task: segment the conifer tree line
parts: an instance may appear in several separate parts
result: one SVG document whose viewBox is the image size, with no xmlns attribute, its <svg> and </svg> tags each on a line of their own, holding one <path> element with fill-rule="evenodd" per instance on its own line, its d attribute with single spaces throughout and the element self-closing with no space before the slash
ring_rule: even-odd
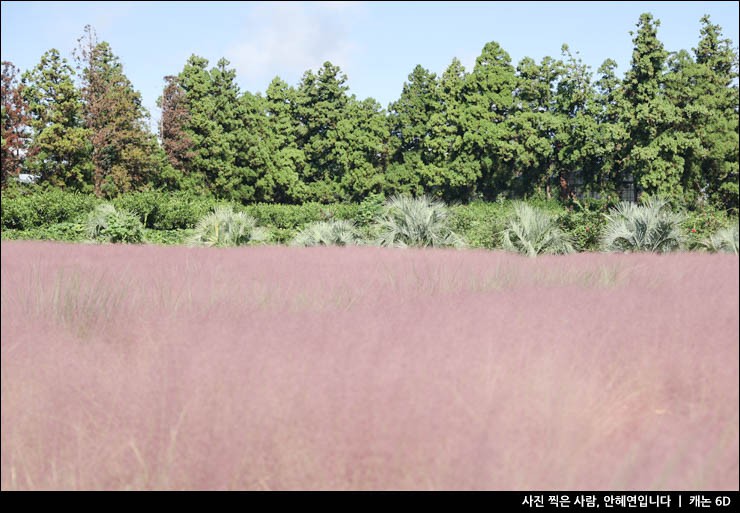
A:
<svg viewBox="0 0 740 513">
<path fill-rule="evenodd" d="M 70 62 L 51 48 L 34 68 L 21 73 L 11 62 L 2 62 L 2 182 L 20 173 L 38 174 L 40 182 L 110 198 L 129 191 L 145 189 L 182 190 L 243 203 L 357 202 L 372 194 L 429 194 L 449 202 L 537 197 L 571 198 L 575 193 L 603 197 L 616 197 L 628 182 L 638 191 L 689 207 L 704 202 L 738 212 L 738 51 L 707 15 L 701 18 L 696 48 L 669 53 L 658 37 L 659 21 L 648 13 L 641 15 L 634 31 L 631 65 L 619 79 L 615 62 L 609 58 L 594 72 L 564 44 L 559 58 L 545 57 L 539 63 L 527 56 L 516 64 L 497 42 L 487 43 L 470 71 L 455 58 L 440 76 L 419 65 L 410 72 L 398 98 L 385 109 L 372 98 L 361 100 L 348 92 L 347 75 L 329 61 L 315 71 L 307 71 L 295 87 L 276 76 L 263 94 L 241 91 L 226 58 L 209 67 L 208 59 L 192 54 L 178 74 L 164 77 L 158 134 L 149 132 L 147 111 L 109 43 L 99 41 L 92 27 L 86 27 Z"/>
</svg>

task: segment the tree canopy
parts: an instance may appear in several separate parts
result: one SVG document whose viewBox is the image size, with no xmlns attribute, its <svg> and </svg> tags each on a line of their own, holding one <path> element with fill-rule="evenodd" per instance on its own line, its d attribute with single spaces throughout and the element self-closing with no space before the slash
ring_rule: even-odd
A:
<svg viewBox="0 0 740 513">
<path fill-rule="evenodd" d="M 374 194 L 424 194 L 451 202 L 537 197 L 573 198 L 581 195 L 634 200 L 644 194 L 691 207 L 707 202 L 731 212 L 738 210 L 738 50 L 707 15 L 700 19 L 696 48 L 670 51 L 659 38 L 660 21 L 647 12 L 637 20 L 630 65 L 620 79 L 615 61 L 608 59 L 594 72 L 565 44 L 558 57 L 522 58 L 517 64 L 497 41 L 486 42 L 470 71 L 456 58 L 439 75 L 419 64 L 411 70 L 396 99 L 385 108 L 372 98 L 361 99 L 350 93 L 347 75 L 331 61 L 304 73 L 299 83 L 292 86 L 276 76 L 263 93 L 242 91 L 229 61 L 221 58 L 212 67 L 206 58 L 191 54 L 180 71 L 164 76 L 157 137 L 148 130 L 149 114 L 109 43 L 100 40 L 88 25 L 75 50 L 76 71 L 56 49 L 48 50 L 33 69 L 20 73 L 9 61 L 2 64 L 2 145 L 3 179 L 27 171 L 50 185 L 112 197 L 127 191 L 149 188 L 188 191 L 247 204 L 257 202 L 291 203 L 360 201 Z"/>
</svg>

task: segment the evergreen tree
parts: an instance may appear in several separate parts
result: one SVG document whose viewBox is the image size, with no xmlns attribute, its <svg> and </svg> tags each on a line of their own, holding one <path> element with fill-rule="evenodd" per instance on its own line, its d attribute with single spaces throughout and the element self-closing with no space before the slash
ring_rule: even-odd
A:
<svg viewBox="0 0 740 513">
<path fill-rule="evenodd" d="M 703 149 L 701 163 L 702 184 L 711 200 L 727 209 L 737 213 L 740 201 L 738 191 L 738 174 L 739 150 L 738 137 L 739 105 L 740 97 L 738 89 L 738 52 L 730 40 L 722 37 L 721 26 L 711 23 L 710 16 L 706 15 L 701 19 L 701 40 L 694 51 L 701 75 L 705 78 L 703 86 L 699 88 L 699 98 L 696 103 L 706 109 L 706 126 L 698 134 Z"/>
<path fill-rule="evenodd" d="M 600 146 L 600 135 L 594 110 L 596 107 L 595 92 L 591 82 L 592 74 L 589 67 L 583 64 L 581 59 L 573 56 L 567 45 L 563 45 L 562 52 L 564 57 L 561 77 L 557 85 L 556 102 L 556 109 L 561 120 L 560 129 L 555 137 L 555 147 L 557 166 L 557 175 L 561 199 L 566 199 L 574 196 L 573 184 L 568 181 L 578 175 L 592 191 L 599 191 L 601 179 L 599 168 Z"/>
<path fill-rule="evenodd" d="M 211 167 L 207 175 L 217 197 L 224 198 L 243 203 L 254 201 L 254 184 L 257 178 L 255 171 L 247 166 L 249 162 L 249 148 L 257 142 L 250 136 L 245 123 L 247 114 L 243 107 L 250 107 L 240 100 L 240 91 L 236 81 L 236 71 L 228 68 L 229 61 L 222 58 L 211 71 L 210 94 L 211 119 L 216 123 L 216 131 L 212 134 L 215 153 L 211 153 Z"/>
<path fill-rule="evenodd" d="M 341 198 L 340 183 L 346 169 L 343 163 L 344 157 L 336 143 L 338 138 L 338 125 L 345 116 L 349 100 L 346 83 L 347 77 L 339 68 L 327 61 L 316 75 L 310 69 L 304 75 L 296 95 L 296 108 L 294 112 L 297 117 L 296 135 L 298 144 L 305 154 L 306 164 L 302 169 L 301 178 L 307 188 L 307 199 L 322 202 L 332 202 Z"/>
<path fill-rule="evenodd" d="M 480 165 L 464 151 L 463 139 L 465 134 L 464 120 L 467 106 L 464 97 L 464 91 L 467 74 L 463 65 L 457 58 L 453 59 L 440 78 L 437 91 L 439 109 L 431 114 L 429 126 L 430 134 L 427 151 L 439 171 L 437 180 L 430 183 L 438 188 L 441 197 L 447 202 L 460 201 L 466 202 L 474 197 L 477 182 L 480 177 Z"/>
<path fill-rule="evenodd" d="M 489 42 L 484 47 L 481 54 L 477 59 L 473 71 L 467 76 L 463 95 L 467 103 L 467 107 L 463 121 L 465 135 L 463 142 L 466 153 L 480 163 L 480 177 L 477 190 L 487 199 L 495 198 L 500 194 L 508 194 L 515 174 L 515 135 L 507 124 L 508 118 L 515 108 L 514 99 L 514 92 L 517 86 L 517 78 L 508 53 L 495 42 Z"/>
<path fill-rule="evenodd" d="M 252 147 L 261 142 L 257 133 L 261 128 L 254 123 L 256 118 L 264 115 L 262 106 L 257 104 L 253 95 L 242 95 L 236 82 L 236 71 L 228 67 L 230 62 L 221 58 L 211 70 L 207 70 L 208 60 L 192 54 L 178 77 L 178 82 L 184 93 L 184 106 L 188 114 L 183 123 L 183 133 L 191 143 L 190 150 L 188 188 L 243 203 L 254 201 L 256 192 L 255 185 L 258 180 L 261 166 L 255 159 L 263 151 Z"/>
<path fill-rule="evenodd" d="M 563 117 L 558 111 L 556 101 L 556 88 L 563 72 L 563 63 L 546 56 L 538 66 L 532 58 L 524 57 L 517 67 L 517 75 L 518 81 L 515 96 L 517 104 L 507 121 L 508 130 L 512 135 L 512 147 L 514 158 L 514 179 L 511 185 L 512 193 L 517 197 L 544 193 L 549 197 L 551 180 L 561 169 L 558 164 L 556 144 L 563 144 L 560 136 L 564 122 Z"/>
<path fill-rule="evenodd" d="M 296 99 L 297 91 L 279 78 L 275 77 L 268 87 L 264 104 L 267 131 L 263 139 L 267 142 L 263 147 L 269 154 L 261 174 L 256 183 L 256 197 L 259 201 L 283 203 L 301 203 L 306 197 L 306 188 L 300 177 L 305 174 L 306 158 L 296 139 L 297 128 Z"/>
<path fill-rule="evenodd" d="M 207 69 L 208 60 L 195 55 L 190 55 L 178 77 L 178 83 L 184 93 L 184 105 L 188 113 L 183 125 L 184 136 L 191 141 L 189 164 L 188 172 L 185 188 L 205 194 L 211 194 L 210 187 L 218 172 L 214 162 L 219 154 L 225 152 L 221 149 L 225 144 L 220 133 L 218 125 L 212 117 L 214 108 L 211 93 L 211 76 Z"/>
<path fill-rule="evenodd" d="M 670 129 L 677 115 L 676 109 L 664 95 L 666 65 L 668 53 L 657 37 L 657 30 L 660 24 L 650 13 L 641 14 L 633 40 L 634 46 L 630 70 L 625 75 L 623 92 L 625 101 L 621 116 L 627 124 L 629 136 L 625 150 L 625 165 L 627 171 L 631 171 L 637 184 L 645 193 L 666 197 L 676 202 L 680 201 L 682 193 L 681 180 L 683 172 L 683 160 L 680 156 L 682 141 L 676 141 L 674 131 Z"/>
<path fill-rule="evenodd" d="M 141 102 L 141 96 L 134 88 L 123 72 L 123 67 L 107 42 L 98 42 L 94 30 L 86 25 L 84 36 L 78 40 L 79 45 L 75 53 L 82 72 L 82 96 L 84 103 L 85 124 L 89 131 L 93 150 L 92 159 L 94 167 L 93 178 L 94 191 L 96 195 L 110 197 L 145 185 L 157 174 L 162 163 L 161 155 L 155 136 L 148 131 L 146 123 L 148 115 Z"/>
<path fill-rule="evenodd" d="M 441 113 L 441 106 L 436 75 L 418 64 L 408 77 L 408 81 L 404 83 L 400 98 L 390 105 L 390 125 L 392 164 L 388 171 L 388 194 L 411 194 L 416 195 L 432 191 L 435 187 L 441 170 L 435 164 L 435 156 L 431 141 L 433 137 L 431 126 L 433 115 Z"/>
<path fill-rule="evenodd" d="M 389 129 L 384 111 L 378 102 L 370 97 L 361 102 L 352 96 L 348 104 L 345 117 L 337 124 L 337 143 L 335 151 L 343 171 L 340 186 L 343 200 L 359 202 L 370 194 L 381 192 L 385 188 L 384 174 L 388 159 L 388 149 Z"/>
<path fill-rule="evenodd" d="M 161 118 L 159 128 L 159 135 L 161 143 L 170 164 L 176 171 L 184 175 L 189 174 L 191 161 L 194 155 L 192 150 L 193 142 L 185 130 L 190 120 L 190 114 L 186 103 L 185 92 L 177 76 L 164 76 L 165 84 L 162 96 L 158 100 L 158 105 L 161 109 Z"/>
<path fill-rule="evenodd" d="M 40 175 L 42 181 L 47 181 L 53 185 L 81 190 L 86 190 L 92 186 L 89 131 L 84 125 L 83 110 L 80 92 L 73 83 L 74 70 L 55 48 L 43 54 L 40 62 L 32 71 L 24 73 L 22 81 L 24 85 L 23 96 L 29 107 L 30 123 L 33 133 L 33 141 L 29 149 L 27 164 L 29 172 Z"/>
<path fill-rule="evenodd" d="M 594 155 L 592 180 L 587 179 L 586 183 L 591 182 L 592 191 L 607 197 L 615 197 L 625 177 L 624 166 L 625 150 L 629 136 L 629 126 L 622 120 L 621 113 L 624 109 L 624 90 L 621 82 L 616 75 L 617 63 L 611 59 L 606 59 L 598 69 L 600 77 L 595 83 L 596 88 L 592 114 L 596 124 L 596 148 Z"/>
<path fill-rule="evenodd" d="M 711 108 L 708 108 L 706 95 L 707 75 L 706 70 L 695 62 L 687 51 L 682 50 L 670 55 L 667 64 L 668 70 L 665 76 L 665 95 L 673 108 L 668 128 L 670 134 L 672 155 L 681 167 L 680 182 L 683 202 L 689 205 L 694 205 L 702 195 L 706 184 L 703 181 L 701 165 L 706 149 L 700 135 L 707 129 Z"/>
<path fill-rule="evenodd" d="M 188 190 L 244 203 L 257 201 L 285 203 L 359 201 L 374 193 L 423 195 L 451 202 L 504 197 L 557 196 L 566 201 L 578 190 L 612 198 L 631 179 L 639 191 L 692 207 L 706 201 L 736 213 L 740 199 L 738 188 L 738 51 L 707 16 L 703 16 L 697 48 L 669 53 L 658 38 L 660 22 L 647 13 L 641 15 L 634 33 L 631 66 L 621 81 L 616 75 L 616 62 L 606 59 L 595 80 L 588 66 L 564 44 L 561 59 L 524 57 L 515 68 L 507 52 L 496 42 L 486 43 L 469 73 L 456 58 L 439 77 L 419 64 L 411 71 L 398 99 L 388 105 L 388 113 L 372 98 L 361 100 L 350 94 L 345 73 L 328 61 L 315 72 L 308 70 L 295 88 L 276 77 L 263 95 L 239 91 L 235 72 L 223 58 L 210 70 L 206 59 L 192 55 L 177 76 L 167 76 L 159 105 L 162 111 L 158 143 L 147 127 L 148 114 L 108 43 L 99 41 L 88 25 L 75 53 L 80 88 L 75 87 L 75 72 L 55 49 L 45 53 L 36 67 L 24 74 L 19 85 L 13 64 L 2 62 L 2 182 L 26 169 L 52 185 L 110 196 L 130 190 L 151 187 Z"/>
<path fill-rule="evenodd" d="M 1 137 L 2 147 L 1 159 L 2 175 L 2 188 L 6 186 L 9 177 L 16 176 L 20 174 L 28 142 L 28 107 L 23 99 L 22 93 L 23 87 L 18 81 L 18 70 L 10 61 L 2 61 L 1 99 L 2 131 Z"/>
</svg>

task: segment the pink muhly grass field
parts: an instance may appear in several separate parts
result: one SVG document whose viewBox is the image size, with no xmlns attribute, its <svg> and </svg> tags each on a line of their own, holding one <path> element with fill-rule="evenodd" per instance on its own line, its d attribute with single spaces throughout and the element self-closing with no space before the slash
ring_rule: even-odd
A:
<svg viewBox="0 0 740 513">
<path fill-rule="evenodd" d="M 2 241 L 2 489 L 253 489 L 738 490 L 739 269 L 737 256 L 698 254 L 644 255 L 588 254 L 529 258 L 488 251 L 260 247 L 228 249 L 70 244 Z"/>
</svg>

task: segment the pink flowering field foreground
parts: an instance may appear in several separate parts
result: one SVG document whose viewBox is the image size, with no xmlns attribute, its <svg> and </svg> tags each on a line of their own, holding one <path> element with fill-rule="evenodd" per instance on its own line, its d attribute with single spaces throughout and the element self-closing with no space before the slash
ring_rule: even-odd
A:
<svg viewBox="0 0 740 513">
<path fill-rule="evenodd" d="M 2 241 L 2 489 L 296 489 L 738 490 L 739 269 L 737 256 L 688 253 L 664 255 L 581 254 L 532 258 L 487 251 L 261 247 L 225 249 L 71 244 Z"/>
</svg>

